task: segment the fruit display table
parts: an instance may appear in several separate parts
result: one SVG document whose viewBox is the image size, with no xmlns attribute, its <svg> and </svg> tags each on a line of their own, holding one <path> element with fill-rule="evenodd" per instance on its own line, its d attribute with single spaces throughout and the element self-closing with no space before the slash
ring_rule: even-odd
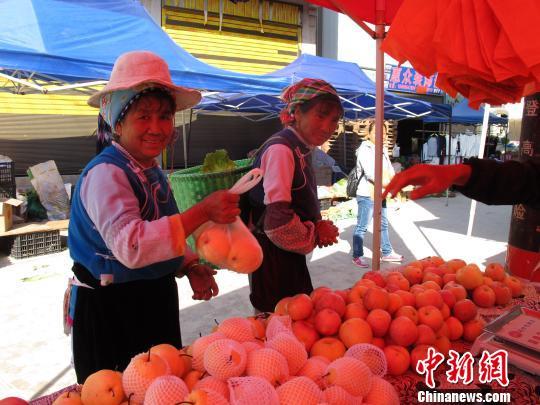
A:
<svg viewBox="0 0 540 405">
<path fill-rule="evenodd" d="M 483 393 L 494 392 L 503 392 L 511 394 L 511 403 L 521 405 L 540 404 L 540 378 L 527 373 L 520 369 L 509 365 L 509 385 L 503 389 L 496 381 L 488 384 L 479 383 L 478 373 L 475 373 L 473 382 L 467 385 L 461 384 L 452 384 L 447 381 L 446 373 L 447 369 L 443 363 L 434 373 L 436 391 L 443 389 L 456 389 L 479 390 Z M 409 405 L 418 403 L 418 391 L 423 390 L 428 390 L 424 377 L 410 370 L 404 374 L 397 376 L 388 375 L 384 377 L 398 391 L 400 403 Z M 506 308 L 518 305 L 540 311 L 540 297 L 533 285 L 529 283 L 524 285 L 523 295 L 517 298 L 513 298 L 507 307 L 480 308 L 478 313 L 486 322 L 490 322 L 504 312 Z M 81 386 L 75 384 L 52 394 L 30 401 L 31 405 L 51 405 L 60 394 L 67 391 L 80 391 Z M 452 341 L 452 349 L 460 353 L 471 351 L 471 343 L 460 340 Z"/>
<path fill-rule="evenodd" d="M 386 270 L 364 272 L 354 284 L 342 290 L 319 286 L 309 294 L 299 294 L 279 299 L 273 313 L 223 318 L 212 331 L 181 349 L 165 343 L 152 346 L 147 352 L 136 354 L 122 373 L 109 370 L 99 370 L 89 376 L 82 387 L 75 386 L 36 400 L 31 404 L 60 405 L 66 397 L 78 405 L 100 405 L 113 397 L 116 403 L 129 397 L 132 403 L 163 404 L 165 398 L 174 398 L 173 403 L 213 404 L 316 405 L 324 403 L 331 405 L 379 404 L 394 405 L 447 400 L 457 390 L 462 403 L 505 398 L 502 403 L 522 404 L 540 404 L 539 352 L 540 340 L 540 296 L 537 285 L 508 274 L 500 263 L 488 263 L 484 269 L 460 259 L 445 260 L 435 255 Z"/>
</svg>

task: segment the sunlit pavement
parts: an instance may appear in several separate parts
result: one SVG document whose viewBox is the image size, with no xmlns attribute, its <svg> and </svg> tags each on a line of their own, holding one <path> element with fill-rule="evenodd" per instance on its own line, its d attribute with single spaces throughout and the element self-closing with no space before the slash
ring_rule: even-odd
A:
<svg viewBox="0 0 540 405">
<path fill-rule="evenodd" d="M 75 382 L 75 374 L 71 367 L 70 338 L 63 334 L 62 319 L 62 300 L 71 266 L 68 251 L 13 262 L 3 255 L 0 260 L 0 397 L 15 395 L 28 399 L 51 393 Z M 472 237 L 466 237 L 470 200 L 458 194 L 455 198 L 430 198 L 389 207 L 390 237 L 395 251 L 405 256 L 405 262 L 436 254 L 445 259 L 459 258 L 482 265 L 494 261 L 504 262 L 511 211 L 509 206 L 488 206 L 478 203 Z M 209 302 L 192 301 L 188 280 L 179 279 L 182 333 L 184 344 L 189 344 L 200 335 L 208 334 L 217 321 L 233 316 L 246 316 L 251 314 L 247 276 L 221 270 L 217 277 L 221 293 Z M 315 250 L 309 259 L 314 287 L 325 285 L 337 289 L 345 289 L 352 285 L 366 270 L 355 267 L 351 261 L 351 242 L 356 219 L 338 221 L 341 233 L 339 243 L 333 246 Z M 366 257 L 371 258 L 371 232 L 366 237 Z M 382 268 L 390 268 L 400 264 L 385 263 Z"/>
</svg>

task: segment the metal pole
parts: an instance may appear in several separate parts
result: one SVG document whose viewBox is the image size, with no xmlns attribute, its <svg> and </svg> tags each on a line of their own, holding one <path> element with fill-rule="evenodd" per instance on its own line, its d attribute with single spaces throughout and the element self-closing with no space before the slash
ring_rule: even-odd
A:
<svg viewBox="0 0 540 405">
<path fill-rule="evenodd" d="M 372 266 L 372 270 L 380 270 L 380 262 L 381 254 L 380 250 L 381 232 L 382 189 L 382 168 L 383 146 L 384 105 L 384 54 L 381 47 L 385 32 L 384 18 L 385 4 L 385 0 L 378 0 L 376 4 L 376 102 L 375 125 L 375 145 L 374 198 L 373 221 L 373 242 L 372 249 L 373 253 Z"/>
<path fill-rule="evenodd" d="M 487 136 L 487 132 L 489 123 L 490 105 L 485 103 L 484 108 L 484 113 L 482 127 L 480 144 L 478 156 L 479 158 L 483 158 L 485 145 Z M 476 207 L 477 201 L 472 199 L 471 203 L 468 226 L 467 231 L 467 236 L 471 236 L 473 227 Z"/>
<path fill-rule="evenodd" d="M 186 169 L 188 167 L 187 154 L 187 138 L 186 134 L 185 121 L 184 110 L 182 110 L 182 120 L 183 140 L 183 147 L 184 161 L 184 165 Z"/>
<path fill-rule="evenodd" d="M 448 159 L 448 164 L 450 164 L 451 154 L 451 146 L 452 138 L 451 140 L 452 130 L 452 118 L 450 115 L 449 120 L 448 127 L 449 145 L 448 150 L 449 148 Z M 449 204 L 449 189 L 447 189 L 446 192 L 446 202 L 445 206 L 448 206 Z"/>
</svg>

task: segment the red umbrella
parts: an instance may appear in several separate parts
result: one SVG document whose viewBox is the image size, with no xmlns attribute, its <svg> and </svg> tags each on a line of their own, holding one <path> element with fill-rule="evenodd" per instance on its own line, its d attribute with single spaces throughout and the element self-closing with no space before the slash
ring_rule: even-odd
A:
<svg viewBox="0 0 540 405">
<path fill-rule="evenodd" d="M 498 104 L 518 102 L 523 96 L 540 90 L 540 3 L 536 0 L 520 0 L 509 2 L 505 0 L 405 0 L 395 17 L 382 47 L 384 51 L 402 63 L 408 60 L 421 74 L 429 76 L 438 71 L 437 86 L 455 97 L 458 92 L 466 97 L 472 107 L 478 108 L 481 103 Z"/>
<path fill-rule="evenodd" d="M 312 0 L 308 2 L 347 14 L 377 41 L 376 85 L 377 89 L 375 186 L 375 207 L 380 207 L 382 168 L 380 158 L 382 154 L 382 143 L 384 60 L 383 50 L 402 63 L 408 60 L 416 70 L 427 77 L 438 71 L 437 86 L 455 97 L 458 92 L 468 98 L 470 105 L 477 108 L 481 103 L 500 104 L 519 101 L 523 96 L 540 91 L 540 1 L 535 0 Z M 374 210 L 373 256 L 373 269 L 379 269 L 380 223 L 380 210 Z M 387 38 L 383 41 L 386 25 L 391 25 Z M 366 22 L 375 24 L 375 31 L 370 29 Z"/>
</svg>

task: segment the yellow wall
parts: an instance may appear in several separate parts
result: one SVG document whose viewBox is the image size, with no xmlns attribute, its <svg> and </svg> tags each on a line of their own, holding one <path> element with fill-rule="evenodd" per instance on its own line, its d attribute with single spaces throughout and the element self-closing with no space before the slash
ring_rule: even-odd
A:
<svg viewBox="0 0 540 405">
<path fill-rule="evenodd" d="M 162 26 L 172 39 L 188 52 L 208 64 L 228 70 L 253 74 L 264 74 L 286 66 L 296 58 L 300 52 L 301 30 L 299 23 L 300 7 L 296 5 L 263 1 L 262 24 L 259 20 L 259 0 L 254 0 L 237 4 L 224 0 L 223 16 L 220 32 L 219 27 L 219 0 L 208 0 L 207 20 L 205 25 L 204 6 L 203 0 L 183 0 L 183 7 L 177 7 L 181 2 L 173 0 L 167 0 L 162 13 Z"/>
<path fill-rule="evenodd" d="M 75 95 L 54 93 L 44 94 L 39 93 L 33 94 L 14 94 L 0 90 L 0 114 L 40 114 L 49 115 L 53 114 L 72 115 L 96 115 L 97 109 L 88 106 L 86 102 L 89 96 L 85 94 Z M 10 83 L 5 79 L 0 79 L 0 88 L 9 88 Z"/>
</svg>

